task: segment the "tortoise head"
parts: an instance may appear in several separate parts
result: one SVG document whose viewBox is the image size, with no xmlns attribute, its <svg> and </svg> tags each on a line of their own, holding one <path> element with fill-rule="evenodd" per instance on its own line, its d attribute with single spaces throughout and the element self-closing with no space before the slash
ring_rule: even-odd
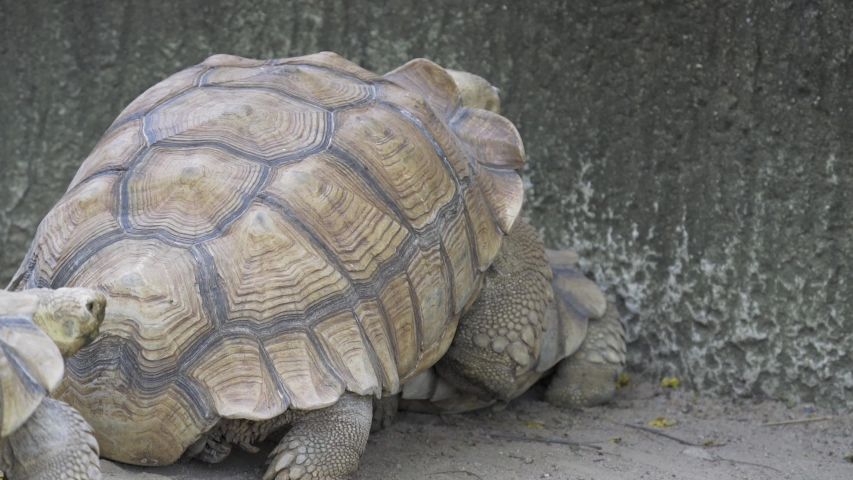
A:
<svg viewBox="0 0 853 480">
<path fill-rule="evenodd" d="M 46 289 L 34 289 L 27 292 L 35 294 L 39 297 L 39 305 L 33 317 L 33 322 L 46 333 L 54 341 L 64 358 L 70 357 L 85 345 L 94 339 L 104 318 L 106 299 L 104 295 L 99 292 L 84 288 L 61 288 L 56 290 Z"/>
<path fill-rule="evenodd" d="M 465 107 L 471 107 L 485 109 L 500 114 L 500 108 L 499 89 L 493 86 L 487 81 L 479 76 L 466 72 L 447 69 L 446 71 L 450 74 L 456 84 L 462 98 L 462 102 Z"/>
</svg>

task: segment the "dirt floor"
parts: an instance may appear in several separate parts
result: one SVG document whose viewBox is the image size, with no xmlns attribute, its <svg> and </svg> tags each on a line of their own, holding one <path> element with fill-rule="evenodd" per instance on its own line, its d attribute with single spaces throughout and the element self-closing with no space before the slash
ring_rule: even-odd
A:
<svg viewBox="0 0 853 480">
<path fill-rule="evenodd" d="M 528 479 L 605 480 L 646 479 L 853 479 L 853 415 L 840 416 L 805 405 L 788 406 L 771 399 L 708 399 L 681 388 L 673 390 L 645 382 L 620 390 L 615 401 L 608 406 L 572 411 L 552 407 L 539 399 L 541 392 L 533 391 L 511 404 L 508 409 L 442 417 L 402 413 L 394 427 L 371 436 L 356 479 L 488 480 Z M 190 461 L 167 467 L 137 467 L 102 461 L 104 479 L 130 480 L 181 479 L 261 479 L 266 453 L 274 446 L 270 442 L 259 454 L 236 453 L 217 466 Z M 660 416 L 676 424 L 666 427 L 648 426 Z M 780 425 L 764 425 L 773 422 L 788 422 Z"/>
</svg>

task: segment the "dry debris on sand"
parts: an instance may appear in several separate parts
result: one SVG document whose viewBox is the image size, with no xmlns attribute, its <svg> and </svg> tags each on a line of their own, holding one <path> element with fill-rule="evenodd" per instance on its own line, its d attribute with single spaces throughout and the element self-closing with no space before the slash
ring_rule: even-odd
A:
<svg viewBox="0 0 853 480">
<path fill-rule="evenodd" d="M 685 388 L 669 389 L 646 381 L 619 391 L 616 400 L 607 406 L 572 411 L 555 408 L 541 400 L 541 392 L 534 390 L 499 412 L 488 411 L 442 417 L 402 413 L 393 427 L 371 436 L 356 479 L 490 480 L 547 478 L 556 480 L 695 479 L 853 479 L 853 464 L 845 456 L 853 453 L 853 415 L 842 415 L 805 405 L 788 406 L 771 399 L 713 399 L 698 397 Z M 188 462 L 160 468 L 126 466 L 102 460 L 104 479 L 136 480 L 173 479 L 259 479 L 263 473 L 265 456 L 274 445 L 270 442 L 256 455 L 236 451 L 221 465 Z M 668 428 L 650 427 L 648 423 L 660 417 L 676 422 Z"/>
</svg>

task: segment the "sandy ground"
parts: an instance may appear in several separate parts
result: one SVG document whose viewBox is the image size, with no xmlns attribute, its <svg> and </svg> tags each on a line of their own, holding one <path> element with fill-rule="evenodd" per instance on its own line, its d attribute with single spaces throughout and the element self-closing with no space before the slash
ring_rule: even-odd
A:
<svg viewBox="0 0 853 480">
<path fill-rule="evenodd" d="M 853 463 L 844 457 L 853 453 L 853 415 L 840 416 L 805 405 L 787 406 L 771 399 L 707 399 L 684 389 L 665 389 L 646 381 L 619 391 L 616 400 L 607 406 L 572 411 L 556 408 L 540 400 L 541 391 L 533 390 L 501 412 L 481 412 L 443 417 L 402 413 L 393 427 L 371 436 L 356 479 L 486 480 L 531 479 L 602 480 L 649 479 L 853 479 Z M 194 479 L 261 479 L 266 454 L 274 445 L 269 442 L 258 454 L 236 453 L 217 466 L 190 461 L 166 467 L 137 467 L 102 461 L 104 478 L 117 480 Z M 659 416 L 677 422 L 665 428 L 647 426 Z M 762 427 L 763 423 L 803 419 L 811 421 Z"/>
</svg>

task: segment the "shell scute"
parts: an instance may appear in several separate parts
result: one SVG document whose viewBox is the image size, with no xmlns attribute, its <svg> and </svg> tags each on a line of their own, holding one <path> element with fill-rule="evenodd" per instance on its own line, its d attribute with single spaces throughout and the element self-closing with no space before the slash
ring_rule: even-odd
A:
<svg viewBox="0 0 853 480">
<path fill-rule="evenodd" d="M 223 225 L 246 207 L 245 192 L 257 191 L 266 174 L 265 166 L 238 158 L 223 149 L 207 146 L 187 148 L 156 147 L 149 150 L 127 179 L 125 191 L 127 206 L 128 226 L 137 231 L 162 231 L 173 238 L 191 241 L 199 237 L 209 236 L 223 229 Z"/>
<path fill-rule="evenodd" d="M 356 79 L 330 71 L 306 65 L 282 65 L 278 66 L 267 66 L 255 69 L 219 67 L 205 75 L 202 85 L 221 86 L 236 88 L 259 88 L 270 89 L 329 110 L 352 106 L 369 100 L 373 96 L 371 86 Z"/>
<path fill-rule="evenodd" d="M 28 257 L 13 279 L 12 286 L 24 281 L 27 288 L 64 286 L 71 270 L 78 267 L 78 263 L 86 260 L 94 251 L 97 243 L 120 233 L 121 229 L 114 212 L 115 189 L 119 178 L 113 174 L 94 178 L 65 195 L 41 222 L 35 235 L 43 240 L 34 243 Z"/>
<path fill-rule="evenodd" d="M 412 60 L 383 76 L 383 78 L 390 80 L 408 90 L 418 93 L 432 105 L 438 113 L 450 119 L 462 105 L 460 94 L 457 85 L 449 73 L 443 68 L 429 60 L 421 58 Z"/>
<path fill-rule="evenodd" d="M 147 145 L 142 132 L 142 119 L 138 118 L 127 122 L 106 133 L 98 143 L 79 169 L 68 188 L 68 192 L 85 180 L 100 172 L 117 171 L 127 170 L 128 166 Z"/>
<path fill-rule="evenodd" d="M 352 157 L 357 158 L 405 215 L 412 227 L 421 230 L 433 223 L 440 210 L 455 199 L 456 185 L 451 174 L 438 156 L 430 143 L 415 125 L 408 122 L 393 110 L 383 107 L 376 107 L 368 110 L 360 109 L 349 110 L 338 114 L 340 125 L 332 141 L 333 145 Z"/>
<path fill-rule="evenodd" d="M 201 65 L 213 67 L 240 67 L 245 68 L 261 66 L 269 62 L 264 60 L 251 59 L 229 54 L 215 54 L 204 60 Z"/>
<path fill-rule="evenodd" d="M 236 95 L 233 90 L 225 88 L 197 88 L 175 98 L 150 112 L 145 119 L 145 135 L 150 146 L 163 141 L 181 144 L 205 142 L 214 142 L 242 155 L 255 158 L 261 162 L 272 162 L 283 157 L 290 157 L 321 148 L 326 141 L 330 129 L 328 113 L 309 104 L 271 91 L 259 89 L 247 89 Z"/>
<path fill-rule="evenodd" d="M 201 64 L 181 71 L 169 77 L 163 81 L 153 86 L 144 92 L 127 106 L 119 115 L 111 126 L 110 130 L 116 128 L 124 122 L 144 115 L 165 101 L 198 85 L 201 78 L 211 67 Z"/>
<path fill-rule="evenodd" d="M 481 189 L 477 188 L 471 188 L 464 190 L 465 201 L 474 234 L 477 239 L 476 245 L 479 271 L 485 271 L 489 266 L 499 250 L 503 236 L 503 232 L 499 228 Z"/>
<path fill-rule="evenodd" d="M 440 245 L 437 243 L 429 248 L 420 249 L 418 253 L 409 264 L 407 274 L 415 305 L 418 306 L 419 331 L 421 332 L 421 349 L 429 348 L 442 338 L 442 334 L 456 318 L 452 311 L 450 290 L 452 280 L 445 268 Z"/>
<path fill-rule="evenodd" d="M 276 366 L 282 386 L 291 400 L 293 408 L 302 409 L 314 409 L 329 405 L 335 402 L 345 390 L 345 383 L 332 367 L 313 335 L 302 330 L 284 332 L 264 340 L 263 344 L 271 362 Z"/>
<path fill-rule="evenodd" d="M 378 378 L 367 339 L 362 336 L 361 329 L 352 312 L 348 310 L 343 310 L 325 319 L 314 327 L 314 331 L 336 372 L 340 374 L 346 385 L 346 389 L 360 395 L 379 395 L 382 391 Z"/>
<path fill-rule="evenodd" d="M 472 247 L 474 239 L 469 236 L 468 219 L 464 211 L 459 211 L 442 233 L 442 240 L 452 271 L 450 276 L 453 280 L 453 296 L 454 302 L 452 314 L 460 314 L 478 286 L 477 281 L 478 276 L 475 270 L 475 258 L 472 258 L 476 250 Z"/>
<path fill-rule="evenodd" d="M 350 286 L 348 280 L 311 240 L 289 222 L 275 206 L 256 202 L 235 222 L 226 234 L 206 243 L 211 255 L 215 258 L 218 276 L 222 278 L 228 321 L 246 320 L 259 325 L 277 322 L 284 316 L 302 316 L 310 306 L 326 301 L 336 301 Z"/>
<path fill-rule="evenodd" d="M 379 364 L 375 371 L 380 375 L 384 392 L 399 392 L 400 383 L 396 361 L 396 350 L 391 331 L 385 321 L 380 303 L 375 299 L 365 299 L 358 302 L 353 309 L 357 319 Z"/>
<path fill-rule="evenodd" d="M 264 361 L 265 353 L 254 335 L 240 334 L 235 333 L 224 337 L 203 352 L 203 356 L 187 370 L 187 375 L 195 380 L 210 393 L 214 407 L 220 416 L 227 418 L 268 419 L 280 414 L 288 408 L 289 402 L 275 381 L 273 375 L 278 376 L 277 372 L 271 372 Z"/>
<path fill-rule="evenodd" d="M 480 190 L 486 199 L 492 214 L 501 230 L 505 233 L 509 232 L 521 210 L 523 199 L 523 182 L 515 171 L 495 169 L 485 166 L 481 166 L 479 173 L 475 178 Z"/>
<path fill-rule="evenodd" d="M 271 62 L 271 64 L 276 65 L 294 64 L 315 66 L 328 69 L 336 73 L 345 74 L 365 82 L 372 82 L 381 78 L 373 73 L 346 59 L 335 53 L 325 51 L 314 54 L 304 56 L 278 59 Z"/>
<path fill-rule="evenodd" d="M 389 337 L 395 348 L 395 363 L 400 385 L 407 379 L 415 375 L 422 343 L 420 337 L 419 326 L 416 321 L 415 310 L 408 281 L 404 271 L 390 279 L 378 296 L 381 303 L 382 310 L 389 320 L 388 324 L 390 331 Z"/>
<path fill-rule="evenodd" d="M 370 190 L 335 158 L 326 153 L 304 159 L 297 164 L 276 167 L 266 191 L 288 205 L 295 216 L 328 247 L 353 282 L 364 282 L 372 280 L 378 269 L 402 255 L 403 244 L 411 235 L 384 206 L 382 200 L 371 194 Z"/>
<path fill-rule="evenodd" d="M 378 89 L 377 100 L 384 102 L 400 110 L 404 116 L 410 117 L 410 121 L 417 122 L 436 144 L 439 150 L 437 153 L 444 157 L 451 166 L 457 178 L 461 181 L 465 181 L 471 174 L 470 162 L 471 162 L 463 144 L 448 125 L 444 117 L 437 115 L 428 102 L 421 96 L 414 92 L 408 91 L 394 84 L 383 84 Z"/>
</svg>

